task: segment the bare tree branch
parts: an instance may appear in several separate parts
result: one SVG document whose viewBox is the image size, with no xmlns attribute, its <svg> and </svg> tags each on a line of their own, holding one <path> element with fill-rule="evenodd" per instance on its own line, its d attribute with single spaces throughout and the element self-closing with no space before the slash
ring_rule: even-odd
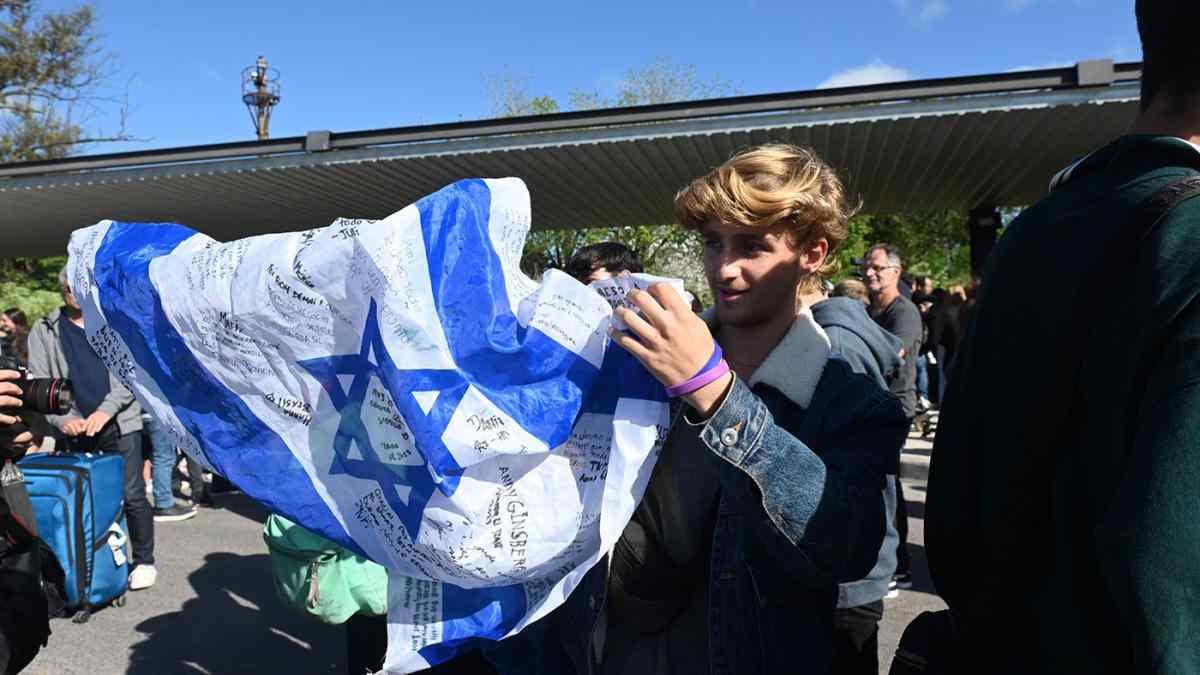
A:
<svg viewBox="0 0 1200 675">
<path fill-rule="evenodd" d="M 88 6 L 66 11 L 37 12 L 36 0 L 0 0 L 0 161 L 43 159 L 67 155 L 84 144 L 134 140 L 126 131 L 128 102 L 100 91 L 100 86 L 112 75 L 112 58 L 98 47 L 92 8 Z M 82 129 L 79 122 L 80 115 L 86 122 L 94 111 L 113 105 L 118 106 L 120 124 L 115 132 Z"/>
</svg>

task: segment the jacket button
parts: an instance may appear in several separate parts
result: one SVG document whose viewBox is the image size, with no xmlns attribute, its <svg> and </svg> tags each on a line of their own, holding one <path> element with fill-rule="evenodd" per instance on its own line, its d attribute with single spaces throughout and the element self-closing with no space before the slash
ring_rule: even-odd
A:
<svg viewBox="0 0 1200 675">
<path fill-rule="evenodd" d="M 734 446 L 738 440 L 738 431 L 731 427 L 723 430 L 720 436 L 720 439 L 723 445 L 730 447 Z"/>
</svg>

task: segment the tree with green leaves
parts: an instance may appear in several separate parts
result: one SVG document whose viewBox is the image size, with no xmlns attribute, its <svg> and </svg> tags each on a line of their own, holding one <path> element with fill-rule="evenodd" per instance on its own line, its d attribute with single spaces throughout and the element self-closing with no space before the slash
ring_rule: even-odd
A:
<svg viewBox="0 0 1200 675">
<path fill-rule="evenodd" d="M 642 67 L 629 70 L 618 84 L 615 96 L 606 96 L 598 91 L 573 90 L 569 96 L 574 110 L 585 110 L 625 107 L 725 97 L 741 93 L 733 84 L 716 76 L 705 80 L 697 74 L 695 66 L 676 64 L 667 58 L 659 58 Z"/>
<path fill-rule="evenodd" d="M 87 134 L 78 123 L 77 117 L 99 103 L 112 102 L 99 96 L 99 88 L 105 79 L 108 60 L 98 45 L 93 9 L 87 5 L 71 10 L 39 12 L 36 0 L 0 0 L 0 162 L 48 159 L 69 155 L 84 144 L 128 139 L 123 127 L 113 134 Z"/>
<path fill-rule="evenodd" d="M 970 263 L 966 216 L 962 211 L 941 211 L 895 214 L 862 214 L 852 218 L 848 224 L 849 236 L 834 256 L 840 265 L 839 279 L 855 272 L 852 260 L 863 255 L 869 247 L 877 243 L 886 242 L 898 247 L 904 259 L 906 273 L 930 276 L 936 285 L 943 287 L 952 283 L 964 283 L 970 279 Z"/>
<path fill-rule="evenodd" d="M 86 144 L 130 139 L 125 133 L 123 107 L 121 127 L 114 133 L 87 133 L 77 121 L 97 105 L 118 103 L 98 94 L 106 78 L 108 59 L 99 46 L 93 10 L 87 4 L 71 10 L 40 12 L 36 0 L 0 0 L 0 163 L 52 159 L 70 155 Z M 56 277 L 66 257 L 47 258 L 0 258 L 0 309 L 17 306 L 33 319 L 60 305 Z"/>
</svg>

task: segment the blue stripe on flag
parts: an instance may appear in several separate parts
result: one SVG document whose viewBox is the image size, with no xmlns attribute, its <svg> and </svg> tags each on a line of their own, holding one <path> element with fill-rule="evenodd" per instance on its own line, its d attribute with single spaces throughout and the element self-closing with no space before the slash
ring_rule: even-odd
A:
<svg viewBox="0 0 1200 675">
<path fill-rule="evenodd" d="M 606 352 L 600 374 L 593 386 L 590 394 L 584 403 L 582 412 L 613 415 L 619 398 L 636 399 L 665 402 L 667 398 L 664 387 L 653 378 L 637 359 L 624 349 L 615 344 L 611 344 Z"/>
<path fill-rule="evenodd" d="M 502 587 L 467 590 L 448 584 L 442 584 L 442 612 L 444 617 L 442 642 L 421 648 L 418 652 L 431 666 L 447 661 L 475 647 L 484 647 L 504 637 L 524 616 L 527 610 L 525 588 L 521 585 L 511 585 Z"/>
<path fill-rule="evenodd" d="M 586 394 L 598 377 L 599 369 L 538 330 L 521 327 L 510 307 L 501 261 L 491 246 L 488 224 L 492 197 L 485 181 L 476 179 L 459 181 L 417 202 L 429 264 L 433 298 L 454 360 L 462 374 L 495 404 L 552 449 L 568 439 Z M 561 411 L 553 415 L 540 414 L 548 410 Z"/>
<path fill-rule="evenodd" d="M 335 518 L 284 441 L 253 414 L 237 395 L 222 384 L 200 363 L 170 323 L 147 271 L 151 261 L 174 250 L 178 244 L 196 233 L 181 225 L 167 224 L 151 227 L 141 224 L 114 222 L 97 252 L 93 273 L 99 289 L 100 303 L 110 326 L 120 335 L 136 362 L 169 397 L 174 413 L 189 432 L 205 446 L 205 453 L 215 469 L 270 509 L 366 557 Z M 212 438 L 216 446 L 228 449 L 221 453 L 210 453 L 204 438 Z"/>
</svg>

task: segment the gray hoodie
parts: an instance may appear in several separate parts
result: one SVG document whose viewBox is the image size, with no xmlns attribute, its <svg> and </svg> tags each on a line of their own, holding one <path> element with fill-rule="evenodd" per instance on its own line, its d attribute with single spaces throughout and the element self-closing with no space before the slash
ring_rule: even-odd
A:
<svg viewBox="0 0 1200 675">
<path fill-rule="evenodd" d="M 870 317 L 861 301 L 843 297 L 836 297 L 817 303 L 811 307 L 814 318 L 829 336 L 832 352 L 839 354 L 848 361 L 853 371 L 871 376 L 883 389 L 887 390 L 889 375 L 895 375 L 902 363 L 899 353 L 903 344 L 898 338 L 882 329 Z M 880 600 L 886 596 L 889 582 L 896 568 L 896 549 L 899 539 L 894 523 L 896 507 L 895 483 L 889 475 L 884 492 L 887 528 L 876 565 L 865 579 L 839 585 L 838 608 L 854 607 Z"/>
<path fill-rule="evenodd" d="M 28 371 L 32 378 L 70 378 L 69 367 L 61 346 L 59 319 L 63 312 L 59 309 L 37 321 L 30 332 L 28 344 L 29 356 Z M 132 393 L 110 372 L 110 390 L 97 409 L 114 417 L 121 436 L 142 430 L 141 410 Z M 60 430 L 69 419 L 82 417 L 78 409 L 74 409 L 66 415 L 45 415 L 47 421 Z"/>
</svg>

